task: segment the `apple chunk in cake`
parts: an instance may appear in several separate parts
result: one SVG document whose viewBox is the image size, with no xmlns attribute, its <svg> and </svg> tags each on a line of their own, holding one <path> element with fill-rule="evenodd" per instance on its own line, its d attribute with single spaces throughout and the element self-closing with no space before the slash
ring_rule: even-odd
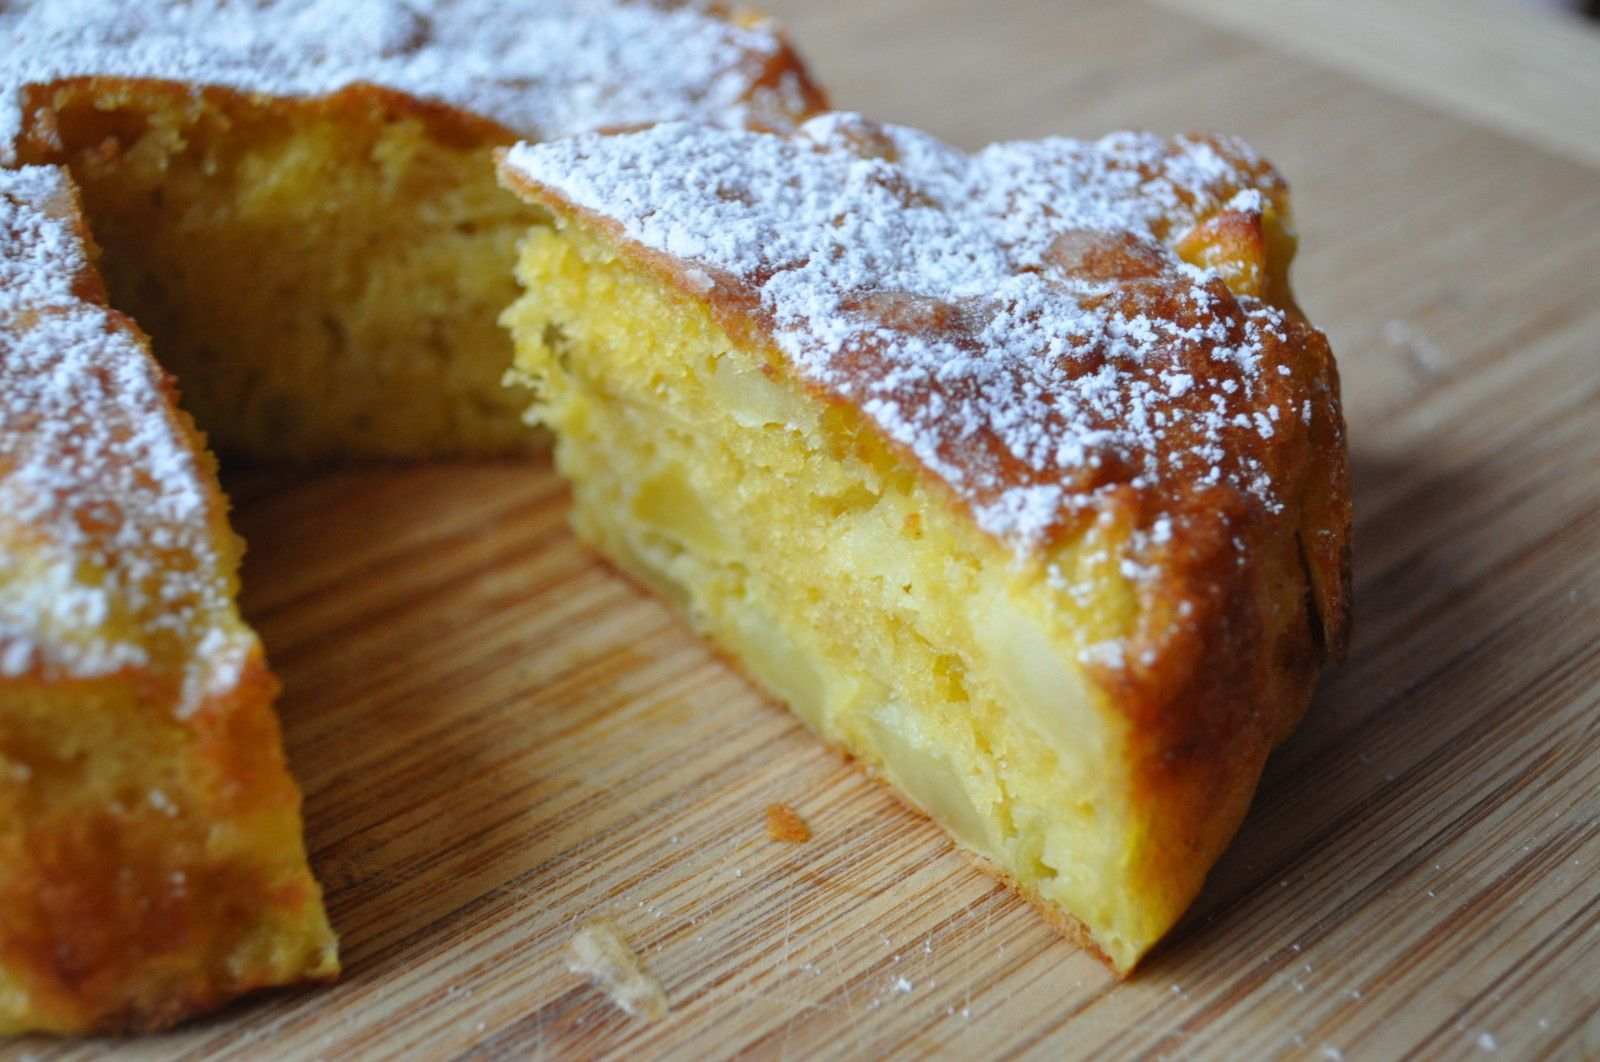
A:
<svg viewBox="0 0 1600 1062">
<path fill-rule="evenodd" d="M 512 149 L 502 156 L 502 180 L 557 219 L 526 238 L 518 273 L 528 293 L 507 312 L 521 376 L 538 390 L 537 417 L 557 432 L 557 464 L 573 485 L 578 532 L 668 599 L 822 736 L 848 752 L 1124 973 L 1176 922 L 1242 818 L 1268 753 L 1302 715 L 1326 656 L 1341 653 L 1347 624 L 1347 479 L 1335 368 L 1324 337 L 1305 322 L 1287 294 L 1292 239 L 1283 182 L 1245 146 L 1229 139 L 1134 136 L 997 145 L 970 156 L 913 131 L 826 114 L 788 136 L 677 125 Z"/>
</svg>

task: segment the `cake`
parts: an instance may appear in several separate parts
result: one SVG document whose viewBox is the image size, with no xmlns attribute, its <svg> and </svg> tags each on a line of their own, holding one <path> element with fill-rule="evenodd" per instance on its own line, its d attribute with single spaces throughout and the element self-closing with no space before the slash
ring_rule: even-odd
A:
<svg viewBox="0 0 1600 1062">
<path fill-rule="evenodd" d="M 497 187 L 490 149 L 520 137 L 553 137 L 668 118 L 786 129 L 821 100 L 775 25 L 751 9 L 665 0 L 317 0 L 292 4 L 263 0 L 18 0 L 0 5 L 0 598 L 0 1032 L 140 1030 L 168 1025 L 255 988 L 336 976 L 336 948 L 302 842 L 298 792 L 286 769 L 272 704 L 277 686 L 234 602 L 240 553 L 195 415 L 220 449 L 266 459 L 507 453 L 534 446 L 518 397 L 501 386 L 512 350 L 495 317 L 514 294 L 514 242 L 546 216 Z"/>
<path fill-rule="evenodd" d="M 69 179 L 59 168 L 0 169 L 0 1032 L 135 1029 L 163 1025 L 261 986 L 336 976 L 335 942 L 302 843 L 299 793 L 286 768 L 272 703 L 277 687 L 234 601 L 242 545 L 230 531 L 212 460 L 135 324 L 107 306 Z"/>
<path fill-rule="evenodd" d="M 0 164 L 62 164 L 80 185 L 113 305 L 140 321 L 164 366 L 181 380 L 188 408 L 219 450 L 265 459 L 515 453 L 538 443 L 519 415 L 527 400 L 500 385 L 512 353 L 495 317 L 516 294 L 508 269 L 516 240 L 539 216 L 496 187 L 490 151 L 496 145 L 673 118 L 785 127 L 821 100 L 773 22 L 745 7 L 646 0 L 315 0 L 297 4 L 266 0 L 17 0 L 0 6 Z"/>
<path fill-rule="evenodd" d="M 556 222 L 530 231 L 517 268 L 525 293 L 507 313 L 519 377 L 537 392 L 533 415 L 556 432 L 556 465 L 573 485 L 575 529 L 621 568 L 668 599 L 757 682 L 1124 975 L 1178 920 L 1243 817 L 1269 752 L 1299 721 L 1326 660 L 1343 654 L 1348 632 L 1348 492 L 1337 375 L 1327 342 L 1291 301 L 1287 270 L 1295 244 L 1285 183 L 1247 145 L 1225 137 L 1118 134 L 1093 142 L 1056 139 L 996 145 L 970 155 L 910 130 L 827 113 L 787 135 L 677 123 L 513 148 L 501 154 L 501 180 Z"/>
</svg>

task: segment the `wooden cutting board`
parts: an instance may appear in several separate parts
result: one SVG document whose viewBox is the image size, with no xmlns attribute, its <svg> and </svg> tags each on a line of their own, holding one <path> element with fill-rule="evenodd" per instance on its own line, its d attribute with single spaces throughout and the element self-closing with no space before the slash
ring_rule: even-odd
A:
<svg viewBox="0 0 1600 1062">
<path fill-rule="evenodd" d="M 1303 728 L 1271 761 L 1253 811 L 1189 920 L 1131 982 L 1116 980 L 714 659 L 669 612 L 599 565 L 565 530 L 566 494 L 545 463 L 230 475 L 249 554 L 245 605 L 287 687 L 281 706 L 292 761 L 306 791 L 308 837 L 343 944 L 347 976 L 338 986 L 254 998 L 174 1033 L 114 1045 L 134 1057 L 593 1056 L 1173 1055 L 1223 1057 L 1600 1056 L 1600 141 L 1584 123 L 1600 111 L 1600 44 L 1593 33 L 1490 4 L 1213 0 L 1183 8 L 1126 2 L 797 0 L 777 4 L 840 105 L 923 126 L 963 145 L 1040 134 L 1207 127 L 1245 134 L 1292 178 L 1303 232 L 1297 289 L 1342 361 L 1355 474 L 1357 639 L 1348 665 L 1329 677 Z M 581 919 L 611 918 L 663 983 L 672 1011 L 659 1023 L 629 1019 L 563 964 L 562 949 Z M 803 845 L 767 840 L 764 808 L 776 800 L 798 809 L 815 835 Z M 93 1054 L 111 1045 L 31 1040 L 16 1047 L 52 1058 Z M 1589 108 L 1565 106 L 1565 86 L 1588 93 Z"/>
</svg>

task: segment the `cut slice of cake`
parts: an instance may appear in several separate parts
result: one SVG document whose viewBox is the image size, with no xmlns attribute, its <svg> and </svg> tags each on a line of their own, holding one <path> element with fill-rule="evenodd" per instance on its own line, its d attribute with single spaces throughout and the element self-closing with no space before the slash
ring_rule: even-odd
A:
<svg viewBox="0 0 1600 1062">
<path fill-rule="evenodd" d="M 0 1034 L 149 1028 L 170 1023 L 256 988 L 337 975 L 336 949 L 302 842 L 299 793 L 286 769 L 272 704 L 276 689 L 255 634 L 239 619 L 234 600 L 241 545 L 228 526 L 211 459 L 136 326 L 107 306 L 69 179 L 59 168 L 0 169 Z"/>
<path fill-rule="evenodd" d="M 573 484 L 576 529 L 624 569 L 663 594 L 821 736 L 844 749 L 1125 974 L 1178 919 L 1242 819 L 1268 753 L 1302 716 L 1325 658 L 1343 652 L 1348 612 L 1346 467 L 1335 368 L 1326 342 L 1289 301 L 1286 272 L 1293 245 L 1284 183 L 1241 142 L 1119 134 L 1100 140 L 1003 144 L 969 155 L 912 131 L 826 114 L 789 137 L 679 125 L 514 148 L 502 156 L 502 180 L 557 220 L 527 237 L 518 271 L 528 293 L 507 312 L 521 376 L 538 390 L 537 418 L 557 431 L 557 465 Z"/>
<path fill-rule="evenodd" d="M 501 385 L 512 351 L 495 318 L 517 292 L 509 270 L 518 236 L 542 216 L 497 188 L 490 151 L 497 145 L 669 119 L 786 127 L 818 106 L 821 98 L 775 24 L 752 9 L 682 0 L 88 0 L 17 0 L 0 6 L 0 163 L 66 164 L 82 190 L 113 306 L 140 321 L 163 365 L 182 382 L 187 407 L 220 451 L 263 457 L 396 456 L 510 452 L 536 444 L 521 415 L 528 398 Z"/>
</svg>

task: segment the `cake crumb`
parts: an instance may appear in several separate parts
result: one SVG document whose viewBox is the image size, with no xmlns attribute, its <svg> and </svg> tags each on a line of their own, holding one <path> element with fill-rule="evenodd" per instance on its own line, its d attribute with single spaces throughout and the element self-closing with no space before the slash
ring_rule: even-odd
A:
<svg viewBox="0 0 1600 1062">
<path fill-rule="evenodd" d="M 773 803 L 766 808 L 767 820 L 766 832 L 769 839 L 780 842 L 801 843 L 810 839 L 811 832 L 806 822 L 788 805 L 781 803 Z"/>
<path fill-rule="evenodd" d="M 607 919 L 592 919 L 579 926 L 566 947 L 566 964 L 568 969 L 587 978 L 617 1006 L 631 1016 L 659 1020 L 667 1015 L 670 1007 L 658 979 L 644 967 L 617 927 Z"/>
</svg>

